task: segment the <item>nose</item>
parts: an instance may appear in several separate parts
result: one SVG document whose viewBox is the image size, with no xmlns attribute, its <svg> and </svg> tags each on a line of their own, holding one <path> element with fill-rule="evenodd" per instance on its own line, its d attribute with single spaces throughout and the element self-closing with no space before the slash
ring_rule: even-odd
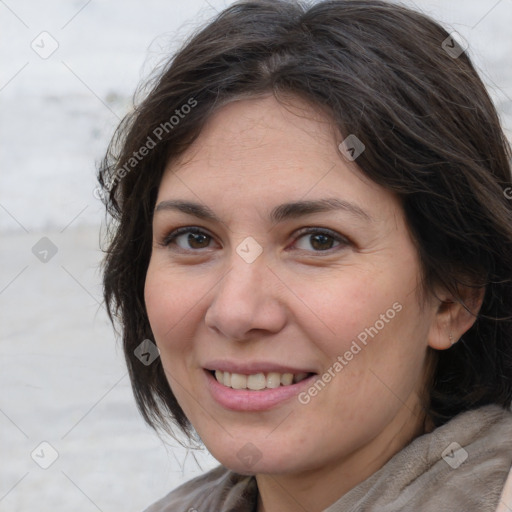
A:
<svg viewBox="0 0 512 512">
<path fill-rule="evenodd" d="M 268 266 L 263 253 L 255 262 L 247 263 L 234 251 L 231 267 L 213 290 L 213 298 L 205 316 L 205 322 L 207 327 L 229 339 L 240 341 L 260 337 L 264 334 L 279 332 L 284 326 L 286 321 L 286 311 L 281 295 L 283 287 L 279 280 Z"/>
</svg>

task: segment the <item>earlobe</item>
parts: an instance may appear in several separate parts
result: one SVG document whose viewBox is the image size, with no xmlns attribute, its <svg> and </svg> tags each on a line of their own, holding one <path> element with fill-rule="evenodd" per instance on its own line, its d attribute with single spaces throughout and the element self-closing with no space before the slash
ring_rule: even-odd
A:
<svg viewBox="0 0 512 512">
<path fill-rule="evenodd" d="M 485 287 L 479 288 L 473 288 L 465 287 L 458 300 L 452 295 L 447 293 L 439 297 L 439 304 L 431 325 L 428 337 L 428 343 L 431 348 L 438 350 L 445 350 L 457 343 L 464 333 L 468 331 L 476 321 L 478 313 L 482 305 L 485 293 Z"/>
</svg>

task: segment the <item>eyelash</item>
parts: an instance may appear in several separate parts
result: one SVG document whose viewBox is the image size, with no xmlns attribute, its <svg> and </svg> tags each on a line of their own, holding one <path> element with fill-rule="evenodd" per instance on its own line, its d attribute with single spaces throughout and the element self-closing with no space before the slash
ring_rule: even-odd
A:
<svg viewBox="0 0 512 512">
<path fill-rule="evenodd" d="M 329 253 L 333 251 L 347 246 L 351 243 L 347 238 L 340 235 L 335 232 L 325 228 L 305 228 L 296 234 L 297 240 L 307 235 L 319 234 L 327 236 L 331 238 L 336 242 L 339 242 L 339 245 L 326 250 L 308 251 L 306 252 L 323 253 Z M 173 243 L 174 243 L 175 239 L 181 235 L 189 233 L 196 234 L 205 235 L 211 239 L 214 238 L 202 229 L 194 226 L 189 227 L 184 227 L 178 228 L 166 236 L 164 238 L 161 243 L 162 246 L 167 247 Z M 208 248 L 196 249 L 184 249 L 178 246 L 179 250 L 187 252 L 187 251 L 194 252 L 201 252 L 202 250 Z"/>
</svg>

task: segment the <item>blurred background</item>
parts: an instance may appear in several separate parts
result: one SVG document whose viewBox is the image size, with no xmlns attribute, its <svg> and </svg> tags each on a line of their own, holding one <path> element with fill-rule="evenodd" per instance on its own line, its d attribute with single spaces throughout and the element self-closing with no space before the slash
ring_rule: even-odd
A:
<svg viewBox="0 0 512 512">
<path fill-rule="evenodd" d="M 121 350 L 101 304 L 99 230 L 105 223 L 104 208 L 94 192 L 96 167 L 120 118 L 130 109 L 132 95 L 138 83 L 183 42 L 187 35 L 231 2 L 220 0 L 144 0 L 64 0 L 0 0 L 0 381 L 0 512 L 39 510 L 86 512 L 109 511 L 139 512 L 178 485 L 218 464 L 205 450 L 188 450 L 172 439 L 161 439 L 144 424 L 136 409 Z M 400 2 L 434 16 L 450 30 L 457 30 L 469 43 L 469 52 L 498 108 L 509 140 L 512 133 L 512 0 L 421 0 Z"/>
</svg>

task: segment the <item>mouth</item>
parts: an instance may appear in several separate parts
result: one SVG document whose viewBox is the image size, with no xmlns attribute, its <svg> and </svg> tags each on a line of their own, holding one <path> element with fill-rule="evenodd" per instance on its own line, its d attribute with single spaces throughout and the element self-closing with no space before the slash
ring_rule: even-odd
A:
<svg viewBox="0 0 512 512">
<path fill-rule="evenodd" d="M 261 391 L 263 390 L 291 386 L 300 382 L 316 374 L 311 372 L 288 373 L 270 372 L 262 372 L 247 374 L 235 373 L 219 370 L 207 370 L 216 380 L 220 384 L 228 388 L 239 390 Z"/>
<path fill-rule="evenodd" d="M 236 373 L 218 369 L 203 369 L 206 380 L 205 384 L 213 400 L 224 409 L 239 412 L 258 412 L 270 410 L 290 402 L 302 391 L 308 387 L 318 375 L 317 373 L 298 371 L 292 374 L 287 367 L 285 374 L 274 371 L 267 371 L 263 368 L 255 368 L 253 373 Z M 241 367 L 239 371 L 246 371 Z"/>
</svg>

